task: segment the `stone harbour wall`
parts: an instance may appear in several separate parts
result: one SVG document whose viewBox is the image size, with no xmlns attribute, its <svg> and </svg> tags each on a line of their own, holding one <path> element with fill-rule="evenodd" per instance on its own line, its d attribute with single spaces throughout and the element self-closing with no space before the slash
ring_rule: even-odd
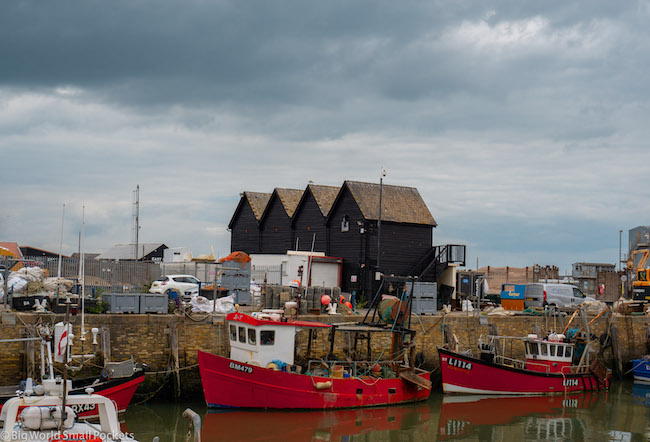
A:
<svg viewBox="0 0 650 442">
<path fill-rule="evenodd" d="M 111 361 L 122 361 L 132 357 L 136 362 L 147 363 L 150 371 L 136 398 L 142 400 L 155 393 L 200 400 L 202 396 L 197 361 L 197 350 L 227 355 L 230 348 L 224 316 L 197 315 L 191 317 L 184 315 L 157 315 L 106 314 L 85 316 L 87 333 L 83 353 L 96 353 L 99 357 L 87 363 L 85 368 L 73 376 L 99 373 L 105 355 L 109 356 Z M 524 336 L 529 333 L 552 329 L 562 331 L 565 323 L 538 316 L 480 317 L 469 314 L 454 313 L 446 316 L 412 316 L 411 327 L 416 331 L 415 352 L 423 354 L 427 369 L 436 371 L 438 364 L 437 347 L 443 344 L 443 326 L 457 337 L 460 350 L 473 349 L 476 355 L 476 342 L 479 337 L 488 335 L 490 327 L 495 327 L 500 336 Z M 33 352 L 25 342 L 0 343 L 0 381 L 2 385 L 16 384 L 27 377 L 30 368 L 39 378 L 40 362 L 40 345 L 36 343 Z M 615 315 L 611 322 L 618 328 L 621 359 L 629 365 L 630 360 L 648 353 L 646 342 L 650 319 L 644 316 L 625 316 Z M 1 313 L 0 339 L 11 339 L 29 337 L 36 323 L 53 324 L 63 319 L 63 315 L 24 313 Z M 389 333 L 374 333 L 371 339 L 372 358 L 389 358 L 391 341 Z M 325 357 L 329 352 L 329 331 L 317 330 L 311 349 L 312 358 Z M 363 317 L 357 315 L 341 316 L 315 315 L 301 317 L 301 319 L 330 323 L 357 322 Z M 344 348 L 352 348 L 352 340 L 338 332 L 335 353 L 336 358 L 345 359 Z M 81 354 L 80 326 L 81 318 L 77 315 L 73 320 L 74 354 Z M 300 331 L 296 352 L 303 354 L 307 351 L 307 331 Z M 592 334 L 599 336 L 604 332 L 605 320 L 600 318 L 589 327 Z M 98 345 L 93 346 L 91 328 L 99 328 Z M 514 343 L 511 351 L 520 357 L 523 349 L 520 343 Z M 360 340 L 357 352 L 361 355 L 366 355 L 366 342 Z M 174 375 L 176 367 L 180 376 L 180 387 Z M 581 321 L 575 321 L 572 327 L 579 327 Z M 609 350 L 604 357 L 611 359 L 612 354 Z M 31 353 L 36 363 L 30 365 Z"/>
</svg>

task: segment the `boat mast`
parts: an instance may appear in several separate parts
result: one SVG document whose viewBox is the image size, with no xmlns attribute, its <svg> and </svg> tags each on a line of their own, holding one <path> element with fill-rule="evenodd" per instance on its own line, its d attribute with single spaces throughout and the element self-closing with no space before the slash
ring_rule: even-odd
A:
<svg viewBox="0 0 650 442">
<path fill-rule="evenodd" d="M 82 206 L 82 223 L 80 245 L 80 261 L 81 259 L 80 267 L 81 291 L 81 335 L 80 339 L 82 342 L 82 355 L 83 353 L 83 343 L 85 340 L 86 331 L 85 328 L 85 254 L 84 250 L 85 246 L 85 206 Z"/>
</svg>

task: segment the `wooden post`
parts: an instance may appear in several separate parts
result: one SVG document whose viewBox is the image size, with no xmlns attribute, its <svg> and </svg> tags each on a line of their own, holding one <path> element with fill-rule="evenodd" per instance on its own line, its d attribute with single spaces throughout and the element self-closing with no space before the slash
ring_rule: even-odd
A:
<svg viewBox="0 0 650 442">
<path fill-rule="evenodd" d="M 101 332 L 101 351 L 103 355 L 104 360 L 104 364 L 105 364 L 111 361 L 111 354 L 110 333 L 110 329 L 106 326 L 102 324 L 100 334 Z"/>
<path fill-rule="evenodd" d="M 179 365 L 179 357 L 178 334 L 176 324 L 170 324 L 170 344 L 171 354 L 173 362 L 173 367 L 175 375 L 176 383 L 175 395 L 176 399 L 180 398 L 181 389 L 181 385 Z"/>
<path fill-rule="evenodd" d="M 34 341 L 24 341 L 25 361 L 25 367 L 26 377 L 34 379 L 36 378 L 35 373 L 35 350 Z"/>
<path fill-rule="evenodd" d="M 623 372 L 622 367 L 622 361 L 620 344 L 619 339 L 619 333 L 618 328 L 615 324 L 611 324 L 611 329 L 612 349 L 619 375 L 622 375 Z"/>
</svg>

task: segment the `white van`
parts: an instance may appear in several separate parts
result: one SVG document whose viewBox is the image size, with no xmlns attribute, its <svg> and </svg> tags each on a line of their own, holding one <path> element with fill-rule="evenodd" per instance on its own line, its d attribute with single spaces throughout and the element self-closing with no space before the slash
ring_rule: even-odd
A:
<svg viewBox="0 0 650 442">
<path fill-rule="evenodd" d="M 524 297 L 524 304 L 525 308 L 532 307 L 542 307 L 547 305 L 561 307 L 566 307 L 577 306 L 581 304 L 586 300 L 594 301 L 594 298 L 586 296 L 578 287 L 569 284 L 547 283 L 531 283 L 526 285 Z"/>
</svg>

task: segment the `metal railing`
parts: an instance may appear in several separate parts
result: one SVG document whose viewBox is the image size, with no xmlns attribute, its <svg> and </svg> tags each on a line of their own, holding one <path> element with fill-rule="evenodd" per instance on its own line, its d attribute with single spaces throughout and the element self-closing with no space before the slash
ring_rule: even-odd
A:
<svg viewBox="0 0 650 442">
<path fill-rule="evenodd" d="M 132 261 L 112 261 L 98 260 L 87 258 L 85 262 L 85 282 L 86 288 L 100 288 L 105 291 L 126 292 L 140 292 L 151 282 L 161 276 L 161 267 L 159 263 Z M 58 258 L 38 256 L 27 256 L 26 260 L 32 261 L 39 267 L 47 270 L 50 276 L 58 276 Z M 61 276 L 66 279 L 77 280 L 79 276 L 79 260 L 74 258 L 62 258 L 61 267 Z"/>
</svg>

